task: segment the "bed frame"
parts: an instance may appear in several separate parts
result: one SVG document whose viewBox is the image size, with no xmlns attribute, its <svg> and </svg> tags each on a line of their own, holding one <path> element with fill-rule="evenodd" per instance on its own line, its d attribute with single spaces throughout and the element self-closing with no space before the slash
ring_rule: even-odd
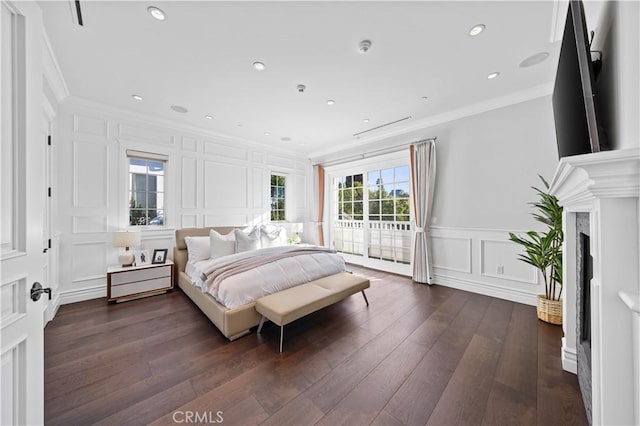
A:
<svg viewBox="0 0 640 426">
<path fill-rule="evenodd" d="M 176 284 L 201 310 L 229 340 L 234 340 L 249 333 L 251 328 L 259 324 L 261 316 L 255 309 L 255 302 L 233 309 L 229 309 L 219 303 L 208 293 L 204 293 L 192 284 L 190 278 L 185 272 L 188 256 L 185 237 L 190 236 L 209 236 L 211 229 L 215 230 L 221 234 L 226 234 L 233 231 L 236 227 L 206 227 L 202 228 L 185 228 L 176 230 L 176 245 L 173 252 L 173 260 L 176 266 Z"/>
</svg>

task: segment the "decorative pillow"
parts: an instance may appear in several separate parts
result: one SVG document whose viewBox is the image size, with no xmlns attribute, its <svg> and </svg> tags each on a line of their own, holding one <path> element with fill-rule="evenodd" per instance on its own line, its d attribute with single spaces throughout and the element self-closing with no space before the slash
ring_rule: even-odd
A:
<svg viewBox="0 0 640 426">
<path fill-rule="evenodd" d="M 273 247 L 282 246 L 287 244 L 287 238 L 286 229 L 281 226 L 269 225 L 265 225 L 260 228 L 261 232 L 260 233 L 261 246 L 264 248 L 269 247 Z"/>
<path fill-rule="evenodd" d="M 235 229 L 236 245 L 236 253 L 253 250 L 260 248 L 260 232 L 259 228 L 250 228 L 245 230 Z"/>
<path fill-rule="evenodd" d="M 235 233 L 236 232 L 232 231 L 225 235 L 220 234 L 214 230 L 210 230 L 210 258 L 215 259 L 224 256 L 234 254 L 236 249 L 236 242 Z"/>
<path fill-rule="evenodd" d="M 210 238 L 205 236 L 200 237 L 196 236 L 188 236 L 184 238 L 187 247 L 188 257 L 188 263 L 193 264 L 199 261 L 209 259 L 210 255 Z"/>
</svg>

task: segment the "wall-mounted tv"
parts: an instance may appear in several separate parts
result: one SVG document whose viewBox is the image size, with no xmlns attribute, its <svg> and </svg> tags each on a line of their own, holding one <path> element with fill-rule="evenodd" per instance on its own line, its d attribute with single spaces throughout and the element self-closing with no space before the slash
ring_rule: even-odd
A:
<svg viewBox="0 0 640 426">
<path fill-rule="evenodd" d="M 593 90 L 595 81 L 585 17 L 582 1 L 578 0 L 570 0 L 566 20 L 552 99 L 559 157 L 563 157 L 601 151 L 604 145 L 603 133 L 599 128 L 597 118 L 596 98 Z"/>
</svg>

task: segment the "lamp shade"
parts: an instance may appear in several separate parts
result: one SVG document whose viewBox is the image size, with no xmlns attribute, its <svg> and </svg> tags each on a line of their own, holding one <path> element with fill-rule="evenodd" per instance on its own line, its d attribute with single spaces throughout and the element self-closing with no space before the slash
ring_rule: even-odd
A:
<svg viewBox="0 0 640 426">
<path fill-rule="evenodd" d="M 138 231 L 118 231 L 113 234 L 113 247 L 129 247 L 136 246 L 140 245 L 141 239 L 141 233 Z"/>
</svg>

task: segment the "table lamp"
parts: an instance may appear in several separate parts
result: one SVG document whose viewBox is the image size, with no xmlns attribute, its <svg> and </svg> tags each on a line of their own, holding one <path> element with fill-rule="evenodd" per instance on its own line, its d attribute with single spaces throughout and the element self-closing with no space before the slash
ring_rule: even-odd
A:
<svg viewBox="0 0 640 426">
<path fill-rule="evenodd" d="M 120 264 L 124 267 L 128 266 L 132 266 L 135 259 L 134 254 L 128 249 L 131 247 L 140 245 L 141 239 L 141 233 L 138 231 L 116 231 L 113 236 L 113 247 L 124 247 L 126 250 L 119 255 L 119 260 Z"/>
</svg>

